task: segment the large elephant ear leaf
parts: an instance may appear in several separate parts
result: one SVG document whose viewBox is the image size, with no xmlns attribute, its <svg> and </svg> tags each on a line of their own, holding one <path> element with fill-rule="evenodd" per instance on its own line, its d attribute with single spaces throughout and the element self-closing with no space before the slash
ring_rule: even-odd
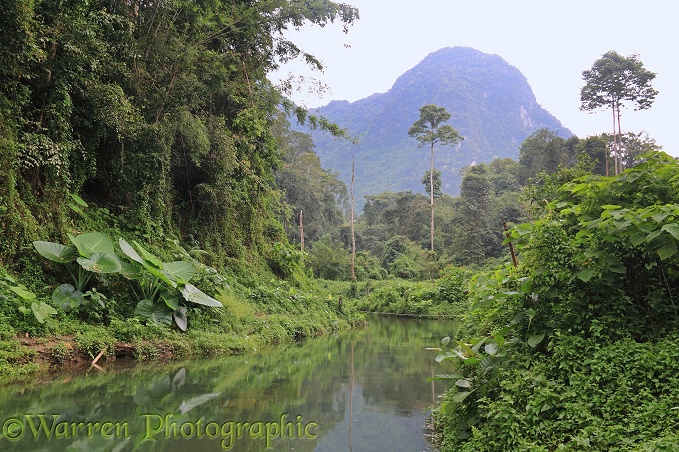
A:
<svg viewBox="0 0 679 452">
<path fill-rule="evenodd" d="M 70 246 L 63 245 L 58 243 L 42 241 L 34 241 L 33 245 L 37 252 L 46 258 L 52 261 L 62 263 L 68 263 L 74 261 L 78 256 L 77 250 Z"/>
<path fill-rule="evenodd" d="M 128 257 L 134 261 L 140 264 L 145 265 L 146 263 L 132 246 L 128 242 L 121 238 L 119 238 L 119 245 L 123 253 Z"/>
<path fill-rule="evenodd" d="M 44 323 L 46 319 L 53 315 L 57 315 L 57 311 L 51 306 L 46 303 L 41 301 L 42 302 L 31 302 L 31 309 L 33 312 L 36 319 L 39 323 Z"/>
<path fill-rule="evenodd" d="M 79 306 L 85 302 L 82 292 L 78 291 L 70 284 L 62 284 L 55 289 L 52 295 L 53 302 L 62 307 L 65 311 L 68 311 Z"/>
<path fill-rule="evenodd" d="M 199 304 L 212 307 L 222 307 L 223 305 L 217 300 L 209 296 L 203 292 L 199 289 L 192 285 L 187 283 L 181 288 L 181 292 L 185 299 L 185 300 Z"/>
<path fill-rule="evenodd" d="M 185 331 L 187 330 L 187 307 L 182 306 L 175 310 L 173 315 L 175 322 L 180 329 L 180 330 Z"/>
<path fill-rule="evenodd" d="M 140 301 L 137 305 L 134 312 L 135 317 L 152 322 L 157 325 L 162 325 L 169 326 L 172 324 L 173 316 L 173 311 L 168 308 L 164 303 L 154 303 L 151 301 L 146 299 Z"/>
<path fill-rule="evenodd" d="M 75 236 L 69 235 L 69 237 L 81 256 L 86 258 L 90 257 L 93 253 L 114 254 L 115 252 L 113 243 L 109 237 L 102 233 L 96 232 L 92 232 L 90 233 L 86 233 Z"/>
<path fill-rule="evenodd" d="M 145 249 L 137 242 L 133 241 L 134 244 L 138 249 L 141 256 L 145 261 L 155 266 L 160 269 L 163 269 L 164 265 L 163 261 L 153 254 L 149 252 Z"/>
<path fill-rule="evenodd" d="M 141 278 L 141 267 L 135 263 L 125 262 L 127 261 L 120 261 L 121 267 L 120 273 L 126 278 L 132 280 L 136 280 Z"/>
<path fill-rule="evenodd" d="M 99 273 L 116 273 L 122 270 L 121 262 L 115 254 L 95 252 L 87 258 L 83 257 L 76 258 L 81 267 L 88 271 Z"/>
<path fill-rule="evenodd" d="M 187 283 L 193 276 L 195 272 L 195 268 L 191 263 L 184 261 L 175 261 L 173 262 L 165 263 L 162 272 L 170 279 L 177 282 L 182 283 Z"/>
</svg>

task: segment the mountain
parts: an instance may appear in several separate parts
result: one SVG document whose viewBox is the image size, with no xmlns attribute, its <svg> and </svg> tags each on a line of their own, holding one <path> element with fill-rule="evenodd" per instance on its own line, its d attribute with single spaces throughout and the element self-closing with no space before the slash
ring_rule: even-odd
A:
<svg viewBox="0 0 679 452">
<path fill-rule="evenodd" d="M 435 149 L 435 167 L 442 172 L 443 192 L 455 195 L 459 193 L 460 169 L 474 163 L 487 163 L 495 158 L 510 157 L 518 160 L 520 144 L 539 128 L 548 128 L 564 138 L 572 136 L 571 132 L 538 104 L 526 79 L 517 68 L 510 65 L 497 55 L 490 55 L 471 48 L 456 47 L 442 49 L 430 54 L 417 65 L 400 76 L 388 92 L 376 94 L 355 102 L 334 101 L 311 112 L 325 117 L 348 131 L 358 144 L 334 138 L 325 132 L 311 132 L 323 167 L 337 172 L 348 185 L 351 179 L 351 159 L 355 154 L 356 168 L 355 188 L 357 209 L 361 210 L 365 195 L 391 191 L 410 191 L 426 193 L 421 181 L 430 164 L 429 148 L 419 148 L 416 140 L 407 134 L 408 129 L 419 117 L 419 108 L 427 103 L 445 107 L 452 114 L 449 123 L 465 138 L 458 147 L 440 147 Z"/>
</svg>

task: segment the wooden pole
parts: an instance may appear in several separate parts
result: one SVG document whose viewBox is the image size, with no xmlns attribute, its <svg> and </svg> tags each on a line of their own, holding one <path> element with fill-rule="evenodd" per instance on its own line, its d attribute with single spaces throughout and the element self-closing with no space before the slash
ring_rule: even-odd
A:
<svg viewBox="0 0 679 452">
<path fill-rule="evenodd" d="M 514 266 L 517 267 L 518 263 L 517 259 L 513 245 L 513 244 L 510 240 L 509 245 L 509 246 L 513 263 Z M 507 222 L 504 220 L 502 220 L 503 227 L 507 238 L 510 238 L 510 234 L 508 228 Z"/>
</svg>

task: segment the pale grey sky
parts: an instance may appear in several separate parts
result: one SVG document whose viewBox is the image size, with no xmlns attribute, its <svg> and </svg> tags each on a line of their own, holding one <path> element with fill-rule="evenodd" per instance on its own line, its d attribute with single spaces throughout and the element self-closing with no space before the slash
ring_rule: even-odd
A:
<svg viewBox="0 0 679 452">
<path fill-rule="evenodd" d="M 332 100 L 356 101 L 372 94 L 387 92 L 400 75 L 417 64 L 430 53 L 444 47 L 465 46 L 499 56 L 522 72 L 530 84 L 539 103 L 579 137 L 607 132 L 612 128 L 610 111 L 591 113 L 579 111 L 583 72 L 607 51 L 614 50 L 623 55 L 638 54 L 646 69 L 658 74 L 652 85 L 660 92 L 650 110 L 634 111 L 631 107 L 622 111 L 622 131 L 646 132 L 673 156 L 679 156 L 679 137 L 673 131 L 677 117 L 671 105 L 679 105 L 679 14 L 674 0 L 577 0 L 563 1 L 533 0 L 469 0 L 464 2 L 455 0 L 343 0 L 359 9 L 361 18 L 345 35 L 337 23 L 326 27 L 306 26 L 299 31 L 290 31 L 288 35 L 301 49 L 314 55 L 326 65 L 325 72 L 309 74 L 301 63 L 290 64 L 271 76 L 276 79 L 290 72 L 314 77 L 325 83 L 331 90 L 321 98 L 298 93 L 292 98 L 309 107 L 323 106 Z"/>
</svg>

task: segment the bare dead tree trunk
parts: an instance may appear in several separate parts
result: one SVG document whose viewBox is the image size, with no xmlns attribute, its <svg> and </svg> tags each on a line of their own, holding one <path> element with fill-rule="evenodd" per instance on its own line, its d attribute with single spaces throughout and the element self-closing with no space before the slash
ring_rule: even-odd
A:
<svg viewBox="0 0 679 452">
<path fill-rule="evenodd" d="M 510 240 L 509 245 L 510 251 L 513 263 L 513 264 L 516 268 L 518 265 L 518 261 L 515 252 L 514 247 L 512 242 Z M 503 227 L 507 238 L 511 237 L 508 229 L 508 226 L 505 220 L 502 220 Z"/>
<path fill-rule="evenodd" d="M 301 251 L 304 251 L 304 236 L 303 217 L 303 212 L 304 211 L 300 210 L 299 221 L 300 233 L 301 247 Z"/>
<path fill-rule="evenodd" d="M 430 232 L 430 239 L 431 251 L 434 251 L 434 187 L 433 183 L 434 163 L 434 144 L 432 140 L 431 147 L 431 156 L 430 179 L 430 207 L 431 211 Z"/>
<path fill-rule="evenodd" d="M 621 115 L 619 106 L 618 105 L 617 111 L 618 133 L 618 137 L 619 161 L 619 174 L 622 173 L 623 169 L 622 148 L 622 141 L 621 122 L 620 117 L 621 119 Z"/>
<path fill-rule="evenodd" d="M 351 274 L 352 282 L 356 282 L 355 271 L 355 264 L 356 244 L 355 240 L 354 217 L 355 202 L 354 193 L 355 169 L 355 159 L 352 155 L 352 173 L 350 193 L 351 193 L 351 212 L 350 216 L 351 228 L 352 253 L 351 258 Z"/>
<path fill-rule="evenodd" d="M 616 113 L 615 98 L 613 97 L 612 107 L 613 119 L 613 140 L 614 164 L 614 175 L 618 175 L 618 152 L 619 154 L 617 141 L 616 124 Z"/>
</svg>

